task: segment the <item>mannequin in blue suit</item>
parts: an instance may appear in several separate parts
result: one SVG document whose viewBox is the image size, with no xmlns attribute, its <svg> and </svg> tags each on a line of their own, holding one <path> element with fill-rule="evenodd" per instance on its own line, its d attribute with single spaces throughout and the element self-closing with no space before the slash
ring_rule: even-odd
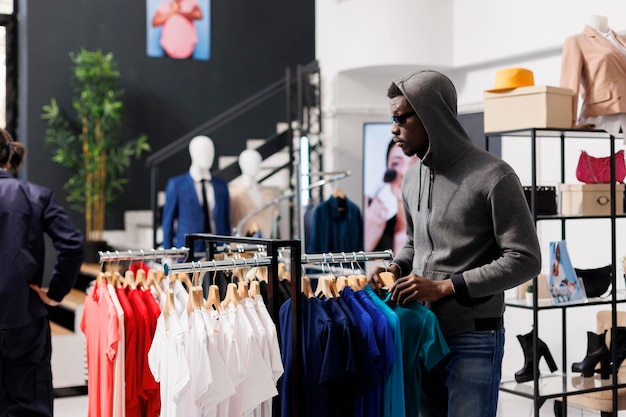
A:
<svg viewBox="0 0 626 417">
<path fill-rule="evenodd" d="M 165 205 L 163 211 L 163 248 L 184 247 L 186 234 L 208 232 L 219 235 L 230 235 L 230 201 L 227 183 L 222 179 L 211 176 L 210 171 L 214 158 L 214 145 L 212 140 L 206 136 L 197 136 L 190 141 L 189 148 L 191 166 L 187 173 L 171 178 L 167 184 Z M 205 226 L 201 193 L 200 179 L 210 180 L 210 186 L 206 188 L 209 203 L 210 223 L 209 227 Z M 195 252 L 203 251 L 205 246 L 200 242 L 196 242 Z"/>
</svg>

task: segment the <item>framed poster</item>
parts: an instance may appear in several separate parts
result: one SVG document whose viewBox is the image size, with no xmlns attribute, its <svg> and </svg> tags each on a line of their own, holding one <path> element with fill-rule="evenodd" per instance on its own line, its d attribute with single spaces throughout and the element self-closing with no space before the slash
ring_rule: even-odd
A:
<svg viewBox="0 0 626 417">
<path fill-rule="evenodd" d="M 406 238 L 406 222 L 404 214 L 401 191 L 401 184 L 407 168 L 417 161 L 418 157 L 408 157 L 403 152 L 393 141 L 393 136 L 390 131 L 392 123 L 364 123 L 363 160 L 363 195 L 364 247 L 365 251 L 393 250 L 394 254 L 404 245 Z"/>
<path fill-rule="evenodd" d="M 550 270 L 548 283 L 552 299 L 554 304 L 582 303 L 587 300 L 584 288 L 577 276 L 571 262 L 565 241 L 558 241 L 554 242 L 550 242 Z"/>
<path fill-rule="evenodd" d="M 166 57 L 183 60 L 188 59 L 209 60 L 210 54 L 210 0 L 146 0 L 147 56 L 152 57 Z"/>
</svg>

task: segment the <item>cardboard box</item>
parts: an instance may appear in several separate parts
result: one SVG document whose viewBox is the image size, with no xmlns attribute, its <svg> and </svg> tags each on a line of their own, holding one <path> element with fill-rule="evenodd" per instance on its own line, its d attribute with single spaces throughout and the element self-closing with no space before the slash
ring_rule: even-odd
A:
<svg viewBox="0 0 626 417">
<path fill-rule="evenodd" d="M 484 133 L 530 128 L 572 128 L 572 97 L 573 93 L 570 89 L 547 86 L 530 86 L 517 88 L 506 92 L 484 92 Z"/>
<path fill-rule="evenodd" d="M 561 214 L 565 216 L 598 215 L 611 215 L 610 184 L 561 184 L 560 188 L 561 194 Z M 616 214 L 624 214 L 624 184 L 616 184 Z"/>
</svg>

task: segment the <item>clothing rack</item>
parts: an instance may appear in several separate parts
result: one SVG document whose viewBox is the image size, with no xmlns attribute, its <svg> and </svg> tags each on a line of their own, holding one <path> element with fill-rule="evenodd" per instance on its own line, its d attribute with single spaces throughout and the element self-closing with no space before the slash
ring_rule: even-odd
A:
<svg viewBox="0 0 626 417">
<path fill-rule="evenodd" d="M 189 252 L 189 248 L 183 247 L 182 248 L 162 249 L 137 250 L 119 251 L 120 250 L 112 251 L 99 251 L 99 263 L 126 260 L 153 259 L 169 257 L 173 258 L 178 257 L 187 257 Z"/>
<path fill-rule="evenodd" d="M 393 252 L 389 249 L 384 251 L 366 252 L 362 251 L 356 252 L 350 252 L 311 254 L 302 254 L 302 264 L 323 263 L 332 263 L 355 262 L 365 262 L 373 260 L 389 260 L 393 259 Z"/>
<path fill-rule="evenodd" d="M 200 272 L 227 270 L 242 267 L 250 267 L 267 266 L 271 265 L 272 261 L 271 257 L 264 256 L 259 258 L 253 258 L 249 259 L 245 258 L 214 261 L 194 261 L 176 264 L 164 263 L 164 270 L 166 277 L 171 273 L 177 273 Z"/>
<path fill-rule="evenodd" d="M 302 314 L 301 285 L 301 240 L 286 240 L 251 238 L 236 236 L 222 236 L 203 233 L 186 235 L 186 247 L 194 247 L 194 243 L 200 240 L 205 242 L 206 250 L 205 259 L 213 259 L 219 247 L 233 243 L 265 247 L 267 255 L 262 258 L 248 260 L 248 266 L 257 266 L 268 261 L 268 278 L 267 299 L 268 309 L 278 329 L 279 327 L 279 313 L 280 307 L 278 297 L 274 295 L 278 285 L 279 277 L 278 270 L 279 256 L 284 263 L 287 249 L 292 255 L 289 261 L 291 274 L 291 282 L 290 295 L 292 300 L 290 313 L 291 317 L 292 353 L 292 358 L 302 358 L 301 346 L 302 340 L 302 328 L 297 325 Z M 291 398 L 292 416 L 297 417 L 304 415 L 304 411 L 300 409 L 304 401 L 303 364 L 300 359 L 292 369 L 293 380 L 300 389 L 296 390 L 296 394 Z M 222 262 L 226 268 L 233 268 L 232 260 Z M 213 268 L 213 261 L 200 263 L 208 268 Z M 191 251 L 185 263 L 193 262 L 194 255 Z M 241 259 L 235 261 L 246 261 Z"/>
</svg>

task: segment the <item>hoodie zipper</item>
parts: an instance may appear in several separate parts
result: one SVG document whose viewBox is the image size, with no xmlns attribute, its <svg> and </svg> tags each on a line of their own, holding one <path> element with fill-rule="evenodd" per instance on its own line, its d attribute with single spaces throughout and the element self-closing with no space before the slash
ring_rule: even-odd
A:
<svg viewBox="0 0 626 417">
<path fill-rule="evenodd" d="M 434 178 L 435 174 L 431 167 L 429 170 L 429 182 L 428 199 L 427 204 L 428 202 L 427 211 L 428 211 L 427 216 L 426 231 L 431 248 L 430 252 L 426 258 L 424 265 L 424 274 L 428 269 L 428 264 L 431 257 L 434 251 L 434 245 L 430 231 L 430 227 L 429 229 L 432 213 L 432 190 L 434 182 Z"/>
</svg>

